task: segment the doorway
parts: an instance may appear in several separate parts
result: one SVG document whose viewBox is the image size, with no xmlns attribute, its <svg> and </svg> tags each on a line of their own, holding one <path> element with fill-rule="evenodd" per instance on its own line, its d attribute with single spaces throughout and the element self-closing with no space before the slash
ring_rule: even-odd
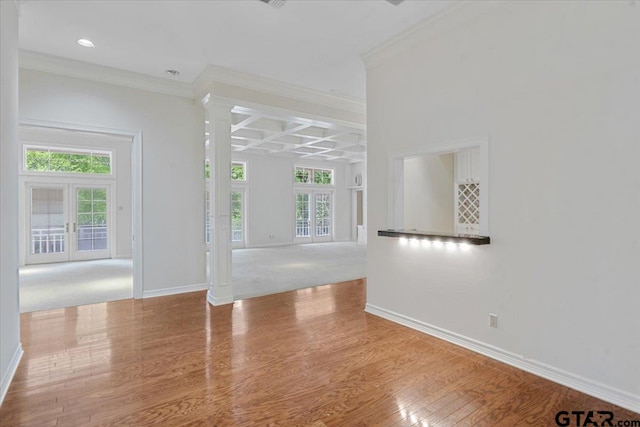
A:
<svg viewBox="0 0 640 427">
<path fill-rule="evenodd" d="M 22 121 L 18 130 L 21 148 L 20 173 L 20 295 L 22 312 L 66 307 L 143 296 L 142 284 L 141 159 L 141 132 L 34 121 Z M 32 302 L 27 302 L 26 294 L 37 296 Z"/>
<path fill-rule="evenodd" d="M 111 246 L 112 236 L 115 232 L 112 219 L 111 192 L 111 184 L 102 185 L 90 184 L 67 184 L 27 183 L 25 189 L 26 213 L 26 239 L 26 264 L 35 264 L 111 258 Z"/>
<path fill-rule="evenodd" d="M 295 237 L 297 241 L 301 243 L 322 242 L 332 241 L 333 227 L 332 193 L 324 191 L 296 191 L 295 196 Z"/>
</svg>

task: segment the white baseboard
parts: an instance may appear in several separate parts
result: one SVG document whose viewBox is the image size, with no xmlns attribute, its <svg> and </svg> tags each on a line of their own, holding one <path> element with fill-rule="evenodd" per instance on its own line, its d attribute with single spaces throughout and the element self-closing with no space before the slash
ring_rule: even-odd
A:
<svg viewBox="0 0 640 427">
<path fill-rule="evenodd" d="M 391 311 L 371 304 L 366 304 L 365 308 L 366 312 L 444 340 L 520 369 L 581 392 L 635 412 L 640 413 L 640 396 L 617 389 L 582 377 L 540 362 L 535 361 L 499 348 L 458 334 Z"/>
<path fill-rule="evenodd" d="M 200 284 L 189 285 L 167 288 L 156 290 L 144 291 L 142 298 L 151 298 L 156 297 L 173 295 L 198 291 L 206 290 L 210 286 L 206 283 Z"/>
<path fill-rule="evenodd" d="M 19 343 L 8 366 L 6 371 L 3 375 L 0 384 L 0 406 L 1 406 L 8 391 L 10 385 L 18 367 L 21 359 L 24 353 L 22 348 L 21 343 Z"/>
<path fill-rule="evenodd" d="M 217 298 L 212 295 L 210 291 L 207 294 L 207 301 L 212 305 L 216 306 L 228 304 L 233 304 L 234 300 L 233 296 L 225 297 L 221 298 Z"/>
<path fill-rule="evenodd" d="M 261 248 L 273 247 L 284 246 L 290 246 L 296 244 L 292 242 L 283 242 L 281 243 L 264 244 L 252 245 L 248 245 L 242 248 L 236 248 L 238 249 L 242 249 Z"/>
</svg>

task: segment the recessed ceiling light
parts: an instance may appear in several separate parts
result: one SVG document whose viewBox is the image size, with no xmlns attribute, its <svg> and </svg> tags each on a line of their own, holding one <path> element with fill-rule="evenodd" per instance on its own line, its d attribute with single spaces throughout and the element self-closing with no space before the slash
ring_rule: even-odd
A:
<svg viewBox="0 0 640 427">
<path fill-rule="evenodd" d="M 165 70 L 165 72 L 168 75 L 175 77 L 180 75 L 180 72 L 176 70 L 170 69 Z"/>
<path fill-rule="evenodd" d="M 95 46 L 93 42 L 87 39 L 78 39 L 77 42 L 80 46 L 90 48 L 94 48 Z"/>
</svg>

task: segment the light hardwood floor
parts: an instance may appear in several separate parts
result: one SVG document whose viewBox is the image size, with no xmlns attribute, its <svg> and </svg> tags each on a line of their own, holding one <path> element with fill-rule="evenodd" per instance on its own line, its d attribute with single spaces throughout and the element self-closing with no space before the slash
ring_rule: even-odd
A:
<svg viewBox="0 0 640 427">
<path fill-rule="evenodd" d="M 213 307 L 206 303 L 204 292 L 142 300 L 126 300 L 22 315 L 22 341 L 26 353 L 0 411 L 0 426 L 40 426 L 144 425 L 260 426 L 436 426 L 459 425 L 516 426 L 520 425 L 555 426 L 555 414 L 562 410 L 611 410 L 617 419 L 640 419 L 639 415 L 534 376 L 437 339 L 364 313 L 365 280 L 360 280 L 239 301 L 227 306 Z"/>
</svg>

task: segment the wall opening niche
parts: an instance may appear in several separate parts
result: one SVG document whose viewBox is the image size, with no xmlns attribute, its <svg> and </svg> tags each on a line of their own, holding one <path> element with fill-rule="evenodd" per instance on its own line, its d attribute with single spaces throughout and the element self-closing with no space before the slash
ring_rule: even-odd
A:
<svg viewBox="0 0 640 427">
<path fill-rule="evenodd" d="M 489 236 L 488 213 L 488 197 L 489 191 L 488 168 L 488 137 L 453 141 L 421 150 L 392 153 L 389 159 L 389 188 L 388 229 L 393 230 L 448 236 Z"/>
</svg>

